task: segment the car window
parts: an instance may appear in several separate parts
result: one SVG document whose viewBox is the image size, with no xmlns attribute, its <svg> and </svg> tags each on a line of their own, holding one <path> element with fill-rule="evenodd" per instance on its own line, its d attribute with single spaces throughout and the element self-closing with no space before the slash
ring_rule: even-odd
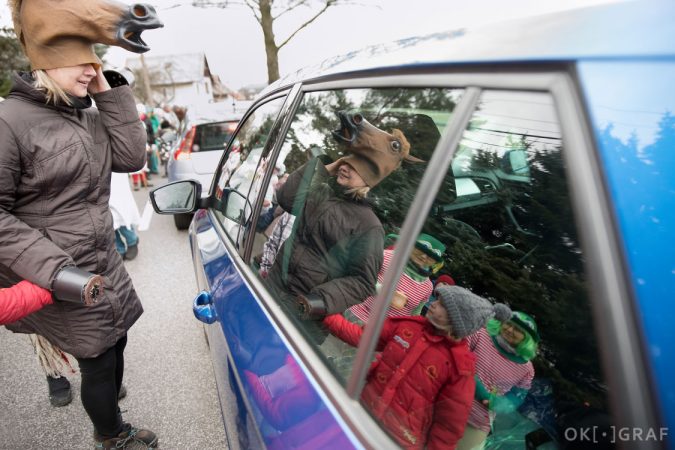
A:
<svg viewBox="0 0 675 450">
<path fill-rule="evenodd" d="M 192 148 L 192 152 L 219 150 L 224 150 L 232 135 L 237 127 L 238 121 L 227 121 L 225 122 L 217 122 L 204 124 L 197 126 Z"/>
<path fill-rule="evenodd" d="M 401 445 L 409 446 L 432 440 L 450 445 L 463 436 L 459 448 L 522 448 L 545 444 L 555 449 L 567 440 L 579 445 L 585 438 L 608 443 L 612 432 L 606 381 L 600 366 L 584 260 L 570 200 L 570 179 L 562 156 L 565 150 L 552 96 L 541 92 L 485 91 L 464 133 L 441 186 L 396 286 L 396 292 L 386 310 L 387 316 L 361 396 L 362 404 Z M 332 332 L 344 341 L 355 345 L 373 306 L 371 299 L 328 321 Z M 470 370 L 470 354 L 457 342 L 443 337 L 449 333 L 466 340 L 476 359 L 476 388 Z M 385 251 L 385 268 L 396 253 L 396 238 Z M 510 313 L 496 303 L 508 305 Z"/>
<path fill-rule="evenodd" d="M 270 149 L 266 147 L 267 140 L 281 108 L 284 102 L 285 97 L 281 97 L 263 104 L 250 114 L 241 125 L 230 146 L 227 155 L 218 172 L 215 190 L 215 203 L 214 210 L 225 231 L 235 244 L 240 247 L 243 233 L 240 233 L 240 227 L 246 227 L 251 217 L 252 209 L 261 187 L 263 177 L 267 167 L 267 160 Z"/>
<path fill-rule="evenodd" d="M 387 237 L 398 232 L 431 155 L 461 95 L 461 90 L 429 88 L 400 88 L 396 89 L 351 89 L 305 93 L 291 122 L 274 169 L 272 200 L 262 210 L 256 229 L 256 245 L 251 264 L 297 327 L 340 380 L 347 380 L 351 366 L 340 356 L 353 351 L 330 335 L 319 320 L 307 320 L 297 309 L 299 299 L 323 301 L 329 313 L 340 313 L 376 293 L 378 272 L 382 264 Z M 334 164 L 343 158 L 354 171 L 345 177 L 352 179 L 358 175 L 369 188 L 365 191 L 341 186 L 339 169 Z"/>
</svg>

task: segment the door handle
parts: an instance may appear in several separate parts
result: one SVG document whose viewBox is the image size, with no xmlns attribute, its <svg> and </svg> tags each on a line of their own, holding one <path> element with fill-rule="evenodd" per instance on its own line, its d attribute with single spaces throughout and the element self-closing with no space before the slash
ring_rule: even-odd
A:
<svg viewBox="0 0 675 450">
<path fill-rule="evenodd" d="M 213 324 L 217 319 L 215 309 L 213 308 L 212 297 L 210 293 L 206 291 L 201 291 L 195 298 L 193 301 L 193 312 L 195 316 L 198 320 L 207 324 Z"/>
</svg>

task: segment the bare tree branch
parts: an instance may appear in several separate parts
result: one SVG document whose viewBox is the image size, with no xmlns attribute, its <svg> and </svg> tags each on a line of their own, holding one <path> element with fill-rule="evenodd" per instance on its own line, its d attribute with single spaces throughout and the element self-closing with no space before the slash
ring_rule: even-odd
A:
<svg viewBox="0 0 675 450">
<path fill-rule="evenodd" d="M 314 21 L 326 11 L 329 7 L 334 5 L 338 0 L 326 0 L 324 7 L 319 11 L 311 18 L 294 31 L 292 34 L 277 46 L 277 49 L 280 49 L 284 46 L 300 31 L 306 27 Z"/>
<path fill-rule="evenodd" d="M 288 8 L 281 12 L 276 16 L 273 16 L 273 20 L 275 20 L 287 13 L 291 11 L 300 6 L 307 5 L 307 0 L 299 0 L 298 2 L 294 4 L 290 4 Z"/>
<path fill-rule="evenodd" d="M 251 10 L 257 22 L 262 26 L 262 19 L 260 13 L 259 3 L 258 1 L 250 0 L 245 0 L 244 2 L 247 7 Z"/>
</svg>

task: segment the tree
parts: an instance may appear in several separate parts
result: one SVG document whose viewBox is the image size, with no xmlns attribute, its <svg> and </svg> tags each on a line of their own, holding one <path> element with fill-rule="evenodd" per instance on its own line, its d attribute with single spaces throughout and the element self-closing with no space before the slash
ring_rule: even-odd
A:
<svg viewBox="0 0 675 450">
<path fill-rule="evenodd" d="M 29 63 L 22 50 L 21 46 L 12 29 L 8 28 L 0 28 L 0 96 L 5 97 L 9 91 L 11 86 L 11 75 L 13 71 L 20 70 L 29 70 Z"/>
<path fill-rule="evenodd" d="M 255 18 L 262 28 L 266 53 L 268 76 L 268 84 L 280 78 L 279 72 L 278 53 L 285 45 L 303 29 L 312 23 L 332 6 L 345 2 L 341 0 L 275 0 L 261 0 L 243 0 L 243 4 L 250 8 Z M 282 16 L 301 7 L 312 9 L 314 5 L 321 6 L 311 17 L 302 23 L 278 44 L 274 32 L 274 22 Z M 192 4 L 197 7 L 214 7 L 225 8 L 236 3 L 229 0 L 220 1 L 204 0 L 194 0 Z"/>
</svg>

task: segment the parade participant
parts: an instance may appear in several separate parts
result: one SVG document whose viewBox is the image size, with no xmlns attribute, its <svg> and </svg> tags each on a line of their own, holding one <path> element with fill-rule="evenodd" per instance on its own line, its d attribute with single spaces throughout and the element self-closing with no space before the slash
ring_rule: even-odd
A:
<svg viewBox="0 0 675 450">
<path fill-rule="evenodd" d="M 431 296 L 433 291 L 433 285 L 429 277 L 442 268 L 445 245 L 429 234 L 422 233 L 418 237 L 407 264 L 399 279 L 395 293 L 387 313 L 388 317 L 416 315 L 412 313 Z M 348 309 L 344 314 L 347 319 L 361 325 L 367 323 L 375 297 L 371 296 L 362 302 Z M 385 272 L 389 267 L 394 255 L 394 250 L 383 250 L 383 265 L 378 275 L 378 289 L 383 281 Z"/>
<path fill-rule="evenodd" d="M 493 304 L 466 289 L 456 286 L 443 286 L 436 290 L 438 300 L 432 304 L 427 316 L 391 317 L 385 320 L 376 348 L 380 353 L 369 369 L 361 400 L 405 449 L 454 449 L 463 434 L 475 392 L 475 357 L 468 348 L 466 337 L 478 330 L 492 316 L 505 321 L 512 313 L 504 304 Z M 364 328 L 348 321 L 338 313 L 325 318 L 324 323 L 333 334 L 353 346 L 357 346 Z"/>
<path fill-rule="evenodd" d="M 113 218 L 113 225 L 115 236 L 115 247 L 124 260 L 132 260 L 138 255 L 138 244 L 139 238 L 134 228 L 140 224 L 140 215 L 129 185 L 129 178 L 127 174 L 119 173 L 113 173 L 111 177 L 111 189 L 109 203 L 110 208 Z"/>
<path fill-rule="evenodd" d="M 111 171 L 128 172 L 140 169 L 145 161 L 145 132 L 139 122 L 131 89 L 119 80 L 112 87 L 102 73 L 100 60 L 94 52 L 93 43 L 117 45 L 139 52 L 149 50 L 139 37 L 142 30 L 161 26 L 151 5 L 136 4 L 132 7 L 103 0 L 89 0 L 85 8 L 76 0 L 13 0 L 11 4 L 15 30 L 31 64 L 32 72 L 15 73 L 9 97 L 0 105 L 0 227 L 0 285 L 7 286 L 23 278 L 53 292 L 55 303 L 7 326 L 11 331 L 37 334 L 77 359 L 81 374 L 81 401 L 94 427 L 95 447 L 102 449 L 142 447 L 157 448 L 157 437 L 151 431 L 138 429 L 123 422 L 118 405 L 118 394 L 122 384 L 127 331 L 142 314 L 142 307 L 120 257 L 113 245 L 112 217 L 108 208 Z M 92 96 L 97 108 L 92 108 Z"/>
<path fill-rule="evenodd" d="M 531 361 L 536 355 L 538 344 L 540 339 L 535 321 L 527 314 L 515 311 L 507 321 L 490 320 L 485 327 L 468 337 L 469 346 L 476 356 L 476 391 L 465 434 L 458 446 L 460 450 L 481 449 L 497 414 L 515 411 L 524 400 L 531 386 L 534 375 L 534 368 Z"/>
<path fill-rule="evenodd" d="M 413 310 L 412 315 L 420 315 L 425 316 L 431 304 L 436 300 L 434 294 L 432 293 L 426 302 L 421 303 Z M 456 285 L 454 279 L 450 276 L 446 274 L 442 274 L 435 280 L 433 282 L 434 287 L 445 285 L 450 286 Z"/>
</svg>

